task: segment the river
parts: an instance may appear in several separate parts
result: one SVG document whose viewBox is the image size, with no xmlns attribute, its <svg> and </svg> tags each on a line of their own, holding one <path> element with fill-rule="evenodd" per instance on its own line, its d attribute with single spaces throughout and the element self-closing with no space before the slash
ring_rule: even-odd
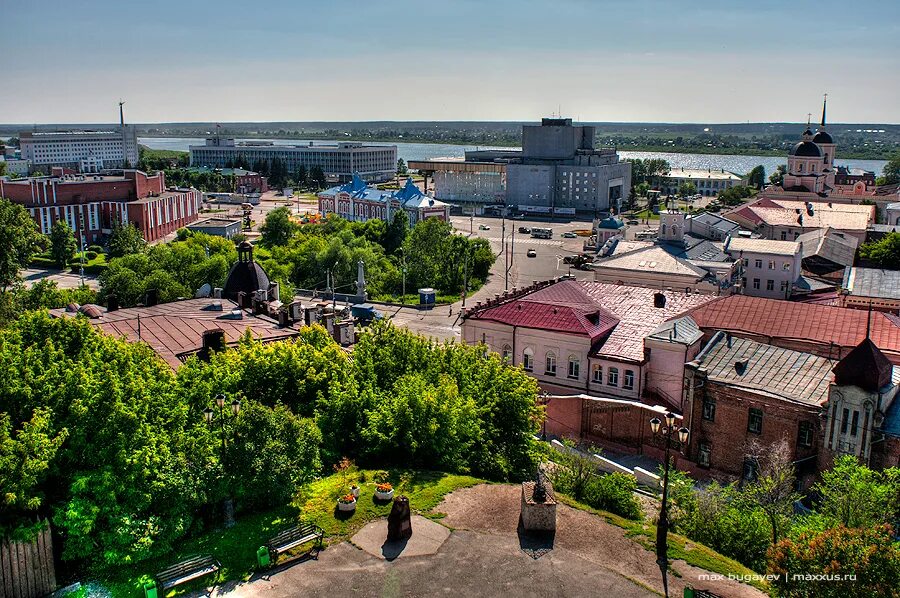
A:
<svg viewBox="0 0 900 598">
<path fill-rule="evenodd" d="M 770 156 L 735 155 L 676 153 L 630 151 L 619 151 L 621 158 L 661 158 L 667 160 L 673 169 L 683 168 L 698 169 L 722 169 L 744 175 L 757 165 L 763 164 L 767 173 L 773 172 L 779 164 L 786 164 L 786 157 Z M 463 158 L 465 150 L 484 149 L 495 149 L 487 146 L 481 147 L 451 144 L 406 143 L 383 143 L 383 145 L 396 145 L 398 149 L 398 157 L 405 161 L 444 158 Z M 188 145 L 203 145 L 204 138 L 164 137 L 138 137 L 139 143 L 153 149 L 188 151 Z M 838 157 L 835 164 L 855 168 L 860 168 L 873 171 L 880 175 L 886 160 L 842 159 Z M 270 142 L 276 145 L 308 144 L 311 140 L 275 139 L 237 139 L 238 142 L 245 141 Z M 315 144 L 336 143 L 328 140 L 312 140 Z M 517 149 L 515 148 L 495 148 L 499 149 Z"/>
</svg>

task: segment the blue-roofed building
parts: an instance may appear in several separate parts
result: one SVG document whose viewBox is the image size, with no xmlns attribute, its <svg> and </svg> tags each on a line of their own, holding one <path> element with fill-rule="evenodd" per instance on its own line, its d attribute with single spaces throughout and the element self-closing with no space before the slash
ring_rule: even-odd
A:
<svg viewBox="0 0 900 598">
<path fill-rule="evenodd" d="M 450 205 L 425 194 L 409 178 L 401 189 L 393 191 L 383 190 L 368 185 L 358 174 L 354 174 L 350 182 L 330 188 L 318 194 L 320 215 L 336 214 L 350 221 L 365 221 L 376 218 L 391 222 L 397 210 L 404 210 L 407 214 L 411 226 L 430 217 L 434 217 L 447 221 L 450 217 Z"/>
</svg>

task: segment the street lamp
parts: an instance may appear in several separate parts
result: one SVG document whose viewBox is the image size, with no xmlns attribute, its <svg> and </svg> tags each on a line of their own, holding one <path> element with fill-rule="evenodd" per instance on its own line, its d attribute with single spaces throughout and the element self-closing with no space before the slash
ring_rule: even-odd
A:
<svg viewBox="0 0 900 598">
<path fill-rule="evenodd" d="M 224 469 L 224 464 L 226 456 L 226 436 L 225 423 L 226 417 L 225 408 L 226 398 L 223 393 L 217 393 L 214 399 L 214 402 L 218 409 L 219 413 L 221 448 L 220 462 Z M 229 495 L 224 501 L 223 507 L 225 522 L 225 526 L 229 528 L 234 525 L 234 516 L 233 501 Z M 215 418 L 215 413 L 214 409 L 207 407 L 202 411 L 204 419 L 208 426 L 212 426 Z M 241 403 L 238 399 L 234 399 L 230 404 L 231 408 L 232 419 L 236 419 L 240 411 Z"/>
<path fill-rule="evenodd" d="M 651 429 L 654 435 L 665 438 L 664 469 L 662 501 L 657 527 L 656 548 L 658 565 L 662 575 L 664 591 L 664 595 L 668 598 L 667 573 L 668 566 L 667 549 L 668 517 L 667 495 L 668 491 L 668 480 L 670 465 L 669 455 L 673 440 L 676 435 L 681 448 L 686 444 L 689 434 L 688 427 L 675 428 L 676 416 L 670 412 L 666 412 L 664 416 L 666 426 L 662 426 L 662 422 L 659 418 L 655 417 L 650 420 Z"/>
<path fill-rule="evenodd" d="M 547 418 L 546 409 L 549 405 L 550 399 L 550 395 L 547 391 L 543 391 L 540 396 L 541 397 L 541 401 L 545 408 L 544 418 L 542 424 L 542 440 L 546 442 L 546 422 Z"/>
</svg>

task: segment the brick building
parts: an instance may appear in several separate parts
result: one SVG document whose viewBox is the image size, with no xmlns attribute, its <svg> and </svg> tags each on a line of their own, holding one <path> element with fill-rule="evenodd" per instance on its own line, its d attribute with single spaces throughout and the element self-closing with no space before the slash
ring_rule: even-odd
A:
<svg viewBox="0 0 900 598">
<path fill-rule="evenodd" d="M 140 230 L 148 242 L 155 241 L 196 220 L 200 208 L 201 194 L 197 189 L 166 189 L 164 174 L 160 172 L 150 175 L 138 170 L 125 170 L 119 175 L 69 175 L 8 180 L 0 179 L 0 195 L 27 208 L 44 234 L 48 234 L 54 222 L 64 220 L 87 243 L 98 243 L 111 232 L 114 225 L 132 223 Z"/>
</svg>

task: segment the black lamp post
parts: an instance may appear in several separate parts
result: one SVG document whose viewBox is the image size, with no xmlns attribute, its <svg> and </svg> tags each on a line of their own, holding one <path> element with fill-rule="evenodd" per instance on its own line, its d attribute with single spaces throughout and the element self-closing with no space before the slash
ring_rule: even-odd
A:
<svg viewBox="0 0 900 598">
<path fill-rule="evenodd" d="M 667 497 L 668 489 L 668 478 L 670 466 L 669 455 L 673 440 L 673 436 L 677 435 L 679 442 L 683 446 L 688 439 L 689 431 L 686 427 L 675 428 L 675 415 L 667 411 L 664 417 L 666 425 L 663 427 L 660 419 L 655 417 L 650 420 L 651 429 L 654 435 L 662 435 L 665 440 L 664 469 L 662 501 L 657 528 L 656 546 L 657 560 L 662 575 L 665 598 L 668 598 L 667 573 L 668 566 L 667 549 L 668 517 Z"/>
<path fill-rule="evenodd" d="M 542 440 L 546 442 L 546 422 L 547 418 L 546 409 L 549 405 L 550 399 L 550 393 L 543 391 L 541 394 L 542 403 L 545 407 L 545 416 L 542 423 Z"/>
<path fill-rule="evenodd" d="M 224 394 L 220 393 L 215 396 L 214 402 L 219 411 L 219 415 L 221 447 L 220 463 L 222 464 L 224 472 L 224 463 L 226 456 L 226 437 L 225 422 L 226 418 L 225 407 L 226 398 Z M 223 504 L 225 523 L 225 527 L 232 527 L 234 524 L 233 501 L 229 495 L 225 500 Z M 215 416 L 215 412 L 212 408 L 208 407 L 202 411 L 207 424 L 212 426 Z M 236 418 L 240 411 L 241 402 L 235 398 L 230 404 L 231 408 L 232 418 Z"/>
</svg>

